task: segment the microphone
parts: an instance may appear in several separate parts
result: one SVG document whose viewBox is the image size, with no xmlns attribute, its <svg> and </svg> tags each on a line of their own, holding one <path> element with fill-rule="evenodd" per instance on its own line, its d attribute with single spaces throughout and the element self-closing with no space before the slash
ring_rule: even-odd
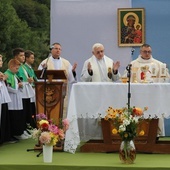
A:
<svg viewBox="0 0 170 170">
<path fill-rule="evenodd" d="M 43 78 L 45 73 L 47 69 L 47 64 L 51 55 L 51 53 L 49 53 L 47 58 L 46 63 L 44 63 L 42 71 L 40 78 L 42 79 Z"/>
<path fill-rule="evenodd" d="M 126 68 L 126 69 L 128 72 L 131 68 L 132 64 L 128 64 Z"/>
<path fill-rule="evenodd" d="M 131 54 L 132 56 L 135 50 L 133 47 L 131 50 Z"/>
<path fill-rule="evenodd" d="M 44 67 L 42 70 L 42 72 L 40 76 L 41 80 L 44 76 L 44 74 L 47 68 L 48 67 Z"/>
<path fill-rule="evenodd" d="M 130 81 L 131 73 L 131 68 L 132 64 L 128 64 L 128 67 L 127 65 L 126 69 L 128 72 L 127 71 L 127 76 L 129 79 Z"/>
</svg>

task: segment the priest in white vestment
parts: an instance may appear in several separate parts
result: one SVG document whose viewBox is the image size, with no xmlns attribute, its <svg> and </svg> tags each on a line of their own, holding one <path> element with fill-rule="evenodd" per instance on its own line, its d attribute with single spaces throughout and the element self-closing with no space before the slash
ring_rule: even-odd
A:
<svg viewBox="0 0 170 170">
<path fill-rule="evenodd" d="M 120 63 L 119 61 L 115 62 L 110 58 L 105 55 L 104 54 L 104 47 L 102 44 L 98 43 L 97 43 L 93 45 L 92 50 L 93 56 L 87 60 L 85 61 L 81 74 L 81 81 L 86 82 L 110 82 L 119 80 L 120 76 L 120 74 L 118 71 L 119 66 L 120 68 Z"/>
<path fill-rule="evenodd" d="M 65 96 L 64 103 L 63 117 L 67 117 L 66 116 L 68 101 L 69 92 L 72 84 L 76 82 L 76 71 L 77 63 L 74 63 L 73 67 L 70 62 L 64 58 L 62 56 L 61 58 L 61 53 L 62 49 L 61 44 L 57 43 L 53 43 L 50 49 L 51 49 L 51 54 L 46 59 L 41 62 L 38 68 L 38 70 L 42 70 L 43 68 L 47 68 L 47 70 L 65 70 L 66 72 L 67 80 L 68 82 L 67 95 Z"/>
<path fill-rule="evenodd" d="M 152 53 L 152 49 L 150 45 L 148 44 L 143 44 L 140 48 L 140 53 L 137 59 L 133 60 L 130 64 L 131 64 L 131 82 L 134 83 L 151 83 L 166 82 L 166 79 L 169 79 L 169 72 L 167 68 L 166 69 L 166 64 L 163 63 L 153 58 Z M 164 136 L 164 118 L 160 117 L 158 126 L 159 126 L 158 132 L 158 136 Z M 125 70 L 125 72 L 124 76 L 127 76 L 127 70 Z"/>
<path fill-rule="evenodd" d="M 169 72 L 167 68 L 166 69 L 166 64 L 163 63 L 153 58 L 152 54 L 152 50 L 151 46 L 147 44 L 143 44 L 140 48 L 140 53 L 137 59 L 133 60 L 130 64 L 131 64 L 131 82 L 137 83 L 141 83 L 164 82 L 168 79 L 169 79 Z M 124 76 L 128 75 L 127 74 L 127 71 L 126 69 Z"/>
</svg>

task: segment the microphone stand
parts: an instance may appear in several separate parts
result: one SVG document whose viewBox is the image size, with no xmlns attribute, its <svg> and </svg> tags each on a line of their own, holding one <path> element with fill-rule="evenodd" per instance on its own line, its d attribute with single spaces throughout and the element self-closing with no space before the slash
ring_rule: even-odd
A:
<svg viewBox="0 0 170 170">
<path fill-rule="evenodd" d="M 131 96 L 130 89 L 131 75 L 131 66 L 133 65 L 129 64 L 126 68 L 127 72 L 128 71 L 127 75 L 128 79 L 128 111 L 130 108 L 130 100 Z"/>
<path fill-rule="evenodd" d="M 45 66 L 42 71 L 40 78 L 43 78 L 44 76 L 44 113 L 48 118 L 48 116 L 46 112 L 46 94 L 47 80 L 47 65 L 49 58 L 51 54 L 50 52 L 47 58 L 47 60 Z"/>
<path fill-rule="evenodd" d="M 126 68 L 126 69 L 128 72 L 127 71 L 128 85 L 128 111 L 130 108 L 130 102 L 131 94 L 130 90 L 131 76 L 131 70 L 132 64 L 129 64 Z M 135 50 L 133 47 L 131 50 L 131 55 L 132 57 Z"/>
<path fill-rule="evenodd" d="M 40 76 L 41 79 L 44 78 L 44 113 L 47 117 L 46 112 L 46 86 L 47 72 L 47 66 L 45 66 L 42 71 L 41 75 Z M 39 157 L 43 152 L 43 148 L 42 150 L 40 143 L 39 145 L 39 141 L 38 144 L 35 145 L 36 148 L 32 149 L 27 149 L 27 152 L 32 151 L 37 151 L 35 150 L 40 151 L 36 156 Z"/>
<path fill-rule="evenodd" d="M 47 68 L 46 66 L 43 70 L 41 75 L 40 78 L 43 78 L 44 76 L 44 113 L 47 117 L 46 110 L 46 86 L 47 82 L 46 84 L 47 80 Z"/>
<path fill-rule="evenodd" d="M 44 76 L 44 113 L 48 118 L 46 111 L 46 93 L 47 79 L 47 65 L 50 55 L 51 54 L 49 54 L 47 59 L 45 67 L 44 67 L 40 76 L 40 77 L 42 80 Z M 39 144 L 39 143 L 35 146 L 38 148 L 31 149 L 27 149 L 27 152 L 32 151 L 37 151 L 35 150 L 40 151 L 36 156 L 39 157 L 43 152 L 43 150 Z"/>
</svg>

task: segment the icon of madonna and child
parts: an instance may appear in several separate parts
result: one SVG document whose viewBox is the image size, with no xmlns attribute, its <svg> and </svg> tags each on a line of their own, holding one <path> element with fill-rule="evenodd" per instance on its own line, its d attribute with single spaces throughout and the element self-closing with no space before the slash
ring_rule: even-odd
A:
<svg viewBox="0 0 170 170">
<path fill-rule="evenodd" d="M 123 18 L 123 25 L 121 29 L 121 43 L 133 44 L 137 44 L 142 43 L 142 26 L 140 22 L 139 23 L 139 19 L 138 15 L 133 12 L 128 12 Z"/>
</svg>

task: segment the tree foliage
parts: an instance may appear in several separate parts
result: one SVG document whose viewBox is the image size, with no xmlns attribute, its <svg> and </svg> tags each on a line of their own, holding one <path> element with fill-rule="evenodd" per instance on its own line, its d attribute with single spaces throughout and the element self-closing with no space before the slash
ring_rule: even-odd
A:
<svg viewBox="0 0 170 170">
<path fill-rule="evenodd" d="M 16 1 L 11 0 L 5 1 L 7 0 L 1 0 L 0 3 L 0 14 L 1 12 L 0 21 L 0 26 L 1 24 L 0 31 L 0 53 L 4 56 L 3 61 L 4 59 L 4 64 L 3 68 L 5 71 L 7 63 L 13 56 L 12 55 L 12 50 L 15 48 L 20 47 L 26 50 L 31 50 L 35 52 L 36 62 L 35 61 L 35 66 L 36 68 L 39 62 L 40 62 L 41 58 L 45 58 L 47 56 L 49 49 L 49 45 L 50 39 L 49 41 L 50 33 L 50 13 L 49 4 L 50 0 L 45 0 L 41 2 L 40 0 L 14 0 Z"/>
</svg>

